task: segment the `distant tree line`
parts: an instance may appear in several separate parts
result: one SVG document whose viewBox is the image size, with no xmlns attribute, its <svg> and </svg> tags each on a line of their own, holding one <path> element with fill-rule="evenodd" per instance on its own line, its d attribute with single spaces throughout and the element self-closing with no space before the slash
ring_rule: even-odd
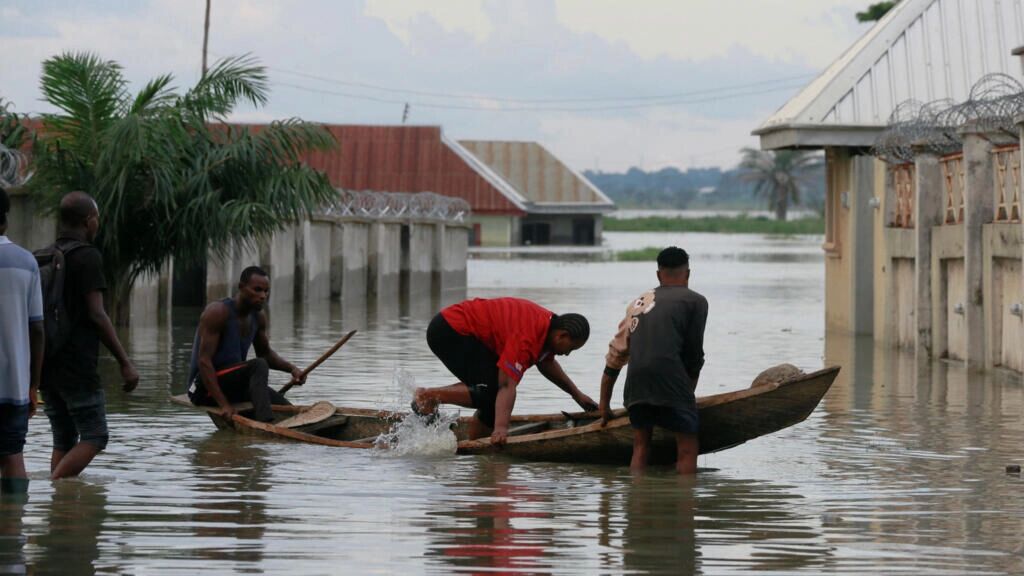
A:
<svg viewBox="0 0 1024 576">
<path fill-rule="evenodd" d="M 622 173 L 585 171 L 585 176 L 613 200 L 619 208 L 632 209 L 755 210 L 776 209 L 777 203 L 764 192 L 764 186 L 750 175 L 751 170 L 739 167 L 725 170 L 716 167 L 681 169 L 671 167 L 649 172 L 633 167 Z M 823 167 L 819 164 L 808 164 L 801 175 L 799 198 L 788 206 L 822 212 L 824 208 L 825 179 Z"/>
</svg>

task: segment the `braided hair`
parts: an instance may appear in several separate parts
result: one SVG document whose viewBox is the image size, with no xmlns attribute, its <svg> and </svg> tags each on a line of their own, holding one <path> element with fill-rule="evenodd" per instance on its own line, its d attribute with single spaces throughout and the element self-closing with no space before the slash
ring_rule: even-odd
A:
<svg viewBox="0 0 1024 576">
<path fill-rule="evenodd" d="M 584 343 L 588 340 L 590 333 L 589 321 L 582 315 L 574 313 L 567 313 L 569 314 L 555 315 L 551 321 L 551 329 L 554 330 L 558 329 L 566 331 L 573 341 Z"/>
</svg>

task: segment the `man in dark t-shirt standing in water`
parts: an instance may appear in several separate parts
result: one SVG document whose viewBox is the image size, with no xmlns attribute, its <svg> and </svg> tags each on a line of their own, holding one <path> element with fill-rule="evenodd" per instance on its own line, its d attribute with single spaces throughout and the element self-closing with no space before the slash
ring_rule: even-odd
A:
<svg viewBox="0 0 1024 576">
<path fill-rule="evenodd" d="M 634 432 L 634 441 L 631 468 L 637 472 L 646 466 L 654 425 L 674 432 L 677 445 L 676 470 L 682 474 L 695 474 L 698 451 L 698 415 L 694 391 L 704 362 L 703 340 L 708 310 L 706 298 L 687 287 L 690 275 L 688 254 L 680 248 L 668 247 L 657 256 L 659 287 L 645 293 L 630 304 L 616 334 L 610 343 L 601 384 L 601 411 L 604 424 L 611 418 L 610 400 L 619 371 L 628 363 L 624 398 Z"/>
<path fill-rule="evenodd" d="M 584 316 L 577 314 L 557 315 L 530 301 L 518 298 L 470 299 L 444 309 L 431 322 L 427 331 L 427 341 L 432 351 L 461 382 L 438 388 L 416 388 L 412 409 L 421 414 L 433 413 L 439 403 L 476 408 L 474 424 L 470 431 L 471 438 L 479 438 L 490 434 L 492 443 L 500 446 L 506 443 L 511 415 L 516 396 L 516 388 L 526 370 L 535 364 L 545 377 L 572 397 L 584 410 L 595 410 L 598 406 L 590 397 L 580 391 L 555 359 L 556 354 L 567 356 L 584 345 L 589 336 L 589 324 Z"/>
<path fill-rule="evenodd" d="M 270 293 L 270 283 L 267 273 L 259 267 L 251 266 L 242 271 L 235 297 L 211 303 L 205 308 L 195 335 L 190 365 L 188 395 L 194 405 L 219 406 L 228 419 L 236 412 L 232 404 L 250 401 L 253 405 L 253 419 L 265 422 L 273 421 L 272 404 L 285 405 L 290 404 L 284 397 L 269 387 L 268 378 L 271 369 L 292 374 L 292 383 L 301 385 L 306 379 L 300 369 L 283 359 L 270 347 L 268 335 L 269 324 L 264 305 Z M 246 360 L 250 347 L 255 349 L 256 359 Z"/>
<path fill-rule="evenodd" d="M 104 389 L 98 373 L 99 342 L 103 343 L 119 364 L 125 393 L 134 390 L 139 383 L 139 375 L 121 343 L 104 307 L 105 280 L 102 254 L 93 244 L 100 227 L 100 214 L 95 200 L 84 192 L 76 191 L 64 195 L 59 206 L 60 229 L 56 245 L 63 251 L 65 260 L 65 279 L 63 298 L 70 330 L 67 340 L 59 349 L 46 350 L 41 379 L 41 391 L 52 432 L 51 476 L 55 479 L 79 475 L 107 445 L 109 437 L 106 414 Z"/>
</svg>

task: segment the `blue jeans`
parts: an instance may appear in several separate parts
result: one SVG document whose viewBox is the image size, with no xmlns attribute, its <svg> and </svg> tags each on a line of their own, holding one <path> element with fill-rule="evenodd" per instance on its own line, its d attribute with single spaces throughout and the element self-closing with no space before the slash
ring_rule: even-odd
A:
<svg viewBox="0 0 1024 576">
<path fill-rule="evenodd" d="M 69 451 L 79 442 L 87 442 L 102 450 L 106 447 L 109 437 L 105 409 L 105 395 L 102 387 L 94 390 L 87 387 L 78 387 L 69 390 L 43 389 L 42 394 L 45 405 L 44 409 L 51 425 L 54 450 L 65 452 Z"/>
</svg>

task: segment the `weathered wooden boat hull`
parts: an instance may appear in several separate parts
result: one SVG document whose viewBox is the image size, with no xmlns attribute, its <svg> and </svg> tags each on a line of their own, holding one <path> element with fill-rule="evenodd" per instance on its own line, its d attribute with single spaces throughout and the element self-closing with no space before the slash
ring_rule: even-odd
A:
<svg viewBox="0 0 1024 576">
<path fill-rule="evenodd" d="M 632 430 L 624 409 L 615 411 L 616 418 L 602 427 L 596 413 L 568 413 L 513 416 L 507 445 L 500 448 L 492 445 L 488 439 L 471 440 L 467 438 L 469 417 L 460 418 L 453 428 L 458 440 L 458 454 L 499 453 L 528 460 L 558 462 L 628 464 L 632 450 Z M 801 422 L 811 414 L 830 387 L 839 371 L 839 367 L 830 367 L 778 385 L 772 384 L 699 398 L 700 432 L 700 453 L 708 453 L 723 450 Z M 390 430 L 395 422 L 408 414 L 368 409 L 339 407 L 328 421 L 301 428 L 291 429 L 259 422 L 237 415 L 228 420 L 215 408 L 193 407 L 184 396 L 171 398 L 176 403 L 206 411 L 219 429 L 234 429 L 237 433 L 261 435 L 335 447 L 361 449 L 374 448 L 374 439 Z M 675 443 L 673 435 L 657 428 L 653 437 L 651 464 L 669 464 L 675 461 Z M 275 413 L 281 420 L 309 408 L 304 406 L 274 406 Z"/>
<path fill-rule="evenodd" d="M 831 367 L 788 382 L 699 398 L 698 405 L 700 420 L 700 454 L 711 453 L 733 447 L 755 438 L 781 430 L 803 421 L 811 414 L 830 387 L 839 371 L 839 367 Z M 570 428 L 550 430 L 535 434 L 510 437 L 502 452 L 511 456 L 538 461 L 628 464 L 631 457 L 633 432 L 627 415 L 623 414 L 602 427 L 596 419 L 577 413 L 577 425 Z M 675 460 L 676 452 L 674 435 L 656 427 L 653 437 L 650 459 L 651 464 L 672 464 Z M 487 440 L 459 442 L 459 452 L 469 454 L 496 452 Z"/>
</svg>

